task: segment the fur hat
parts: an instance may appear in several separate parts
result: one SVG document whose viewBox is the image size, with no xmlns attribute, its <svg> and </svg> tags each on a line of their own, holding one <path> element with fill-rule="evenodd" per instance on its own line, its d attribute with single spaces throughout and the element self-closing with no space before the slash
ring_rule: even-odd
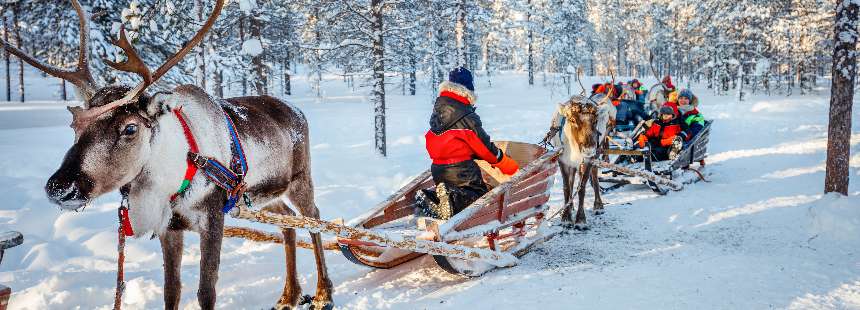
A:
<svg viewBox="0 0 860 310">
<path fill-rule="evenodd" d="M 458 67 L 454 69 L 449 73 L 449 81 L 455 83 L 465 86 L 469 91 L 474 91 L 473 81 L 473 77 L 471 72 L 467 69 L 463 67 Z"/>
</svg>

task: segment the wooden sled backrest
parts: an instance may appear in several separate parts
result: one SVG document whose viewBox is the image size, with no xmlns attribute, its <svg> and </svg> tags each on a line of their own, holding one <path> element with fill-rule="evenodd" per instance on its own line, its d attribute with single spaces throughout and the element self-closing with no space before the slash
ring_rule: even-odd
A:
<svg viewBox="0 0 860 310">
<path fill-rule="evenodd" d="M 510 141 L 496 141 L 495 144 L 506 154 L 516 161 L 521 169 L 545 153 L 545 149 L 537 145 L 527 143 Z M 511 177 L 502 173 L 498 169 L 493 167 L 485 161 L 481 160 L 476 160 L 482 171 L 484 181 L 487 183 L 490 189 L 504 182 L 508 181 Z"/>
</svg>

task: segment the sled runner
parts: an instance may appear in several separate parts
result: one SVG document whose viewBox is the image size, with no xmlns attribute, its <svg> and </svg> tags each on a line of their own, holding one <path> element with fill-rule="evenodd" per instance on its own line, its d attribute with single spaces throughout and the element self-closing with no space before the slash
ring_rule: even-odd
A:
<svg viewBox="0 0 860 310">
<path fill-rule="evenodd" d="M 634 184 L 638 181 L 645 184 L 658 194 L 665 194 L 670 190 L 681 190 L 683 185 L 705 179 L 700 169 L 704 169 L 704 160 L 707 154 L 707 147 L 712 120 L 707 120 L 702 131 L 685 144 L 678 156 L 674 160 L 654 161 L 649 148 L 638 149 L 633 147 L 632 136 L 619 135 L 611 138 L 611 142 L 604 152 L 611 161 L 602 161 L 595 163 L 603 169 L 600 178 L 600 183 L 612 183 L 609 187 L 603 188 L 604 192 L 618 189 L 629 184 Z M 699 163 L 699 169 L 690 168 L 694 163 Z"/>
<path fill-rule="evenodd" d="M 392 268 L 429 253 L 441 268 L 449 272 L 469 276 L 478 276 L 495 268 L 515 265 L 518 257 L 525 254 L 536 245 L 554 236 L 557 231 L 543 225 L 551 188 L 557 168 L 557 152 L 547 151 L 540 146 L 517 142 L 496 142 L 500 147 L 524 168 L 512 176 L 506 176 L 485 162 L 477 159 L 486 183 L 492 188 L 489 192 L 447 221 L 414 217 L 415 194 L 421 189 L 435 187 L 429 170 L 422 173 L 370 211 L 344 224 L 301 217 L 280 215 L 251 210 L 241 205 L 230 214 L 237 218 L 287 227 L 313 230 L 336 236 L 337 249 L 349 260 L 357 264 L 381 269 Z M 244 230 L 244 237 L 255 234 L 249 229 L 231 228 L 235 237 Z M 261 232 L 259 240 L 277 242 L 277 238 Z M 329 249 L 330 241 L 324 246 Z"/>
</svg>

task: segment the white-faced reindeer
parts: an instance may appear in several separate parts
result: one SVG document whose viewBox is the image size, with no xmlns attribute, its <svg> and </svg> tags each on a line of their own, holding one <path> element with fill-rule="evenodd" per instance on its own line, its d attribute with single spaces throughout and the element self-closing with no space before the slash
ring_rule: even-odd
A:
<svg viewBox="0 0 860 310">
<path fill-rule="evenodd" d="M 88 26 L 85 12 L 76 0 L 71 0 L 79 19 L 81 33 L 77 69 L 69 70 L 44 64 L 4 41 L 3 47 L 45 73 L 70 81 L 85 100 L 83 108 L 71 108 L 75 138 L 60 167 L 48 180 L 45 189 L 49 199 L 63 209 L 77 210 L 99 196 L 122 187 L 127 194 L 131 229 L 135 237 L 157 235 L 163 248 L 165 309 L 177 309 L 180 301 L 180 266 L 183 244 L 183 230 L 199 232 L 201 250 L 198 301 L 202 309 L 214 309 L 224 222 L 223 208 L 227 201 L 228 194 L 204 176 L 206 158 L 230 164 L 235 159 L 233 145 L 242 145 L 247 169 L 246 176 L 234 170 L 239 178 L 231 197 L 240 197 L 243 189 L 254 202 L 270 212 L 294 215 L 283 199 L 288 198 L 303 216 L 318 218 L 320 213 L 315 205 L 311 178 L 307 121 L 299 110 L 275 98 L 266 96 L 213 99 L 202 89 L 187 84 L 168 91 L 147 95 L 144 91 L 161 77 L 199 43 L 214 23 L 224 5 L 224 0 L 218 0 L 206 22 L 190 41 L 156 70 L 151 73 L 122 32 L 115 44 L 124 50 L 129 60 L 121 63 L 107 63 L 114 68 L 140 75 L 144 80 L 134 88 L 123 86 L 98 87 L 89 70 Z M 296 273 L 295 233 L 293 229 L 283 229 L 286 257 L 286 282 L 277 308 L 295 308 L 303 297 Z M 332 286 L 325 264 L 320 233 L 311 233 L 318 273 L 317 291 L 312 304 L 315 309 L 331 309 Z M 195 150 L 201 157 L 191 158 L 189 150 Z M 239 143 L 233 143 L 232 132 L 237 133 Z M 190 168 L 199 165 L 200 170 Z"/>
<path fill-rule="evenodd" d="M 551 138 L 554 145 L 560 145 L 562 153 L 558 160 L 563 180 L 564 208 L 562 215 L 562 225 L 579 230 L 588 229 L 584 210 L 585 186 L 587 181 L 591 180 L 594 193 L 594 202 L 593 209 L 596 215 L 604 213 L 604 207 L 600 195 L 600 190 L 597 172 L 591 161 L 598 155 L 601 146 L 601 142 L 605 140 L 610 128 L 614 125 L 615 107 L 604 98 L 594 98 L 598 100 L 581 96 L 573 96 L 566 102 L 559 105 L 554 118 L 547 138 Z M 575 218 L 572 218 L 573 202 L 571 198 L 575 190 L 578 195 L 578 206 Z M 577 172 L 579 172 L 579 185 L 574 189 Z"/>
</svg>

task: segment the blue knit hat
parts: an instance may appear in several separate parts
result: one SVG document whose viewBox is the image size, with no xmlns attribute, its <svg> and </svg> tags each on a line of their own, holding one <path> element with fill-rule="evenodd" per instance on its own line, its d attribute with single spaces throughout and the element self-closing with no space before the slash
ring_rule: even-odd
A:
<svg viewBox="0 0 860 310">
<path fill-rule="evenodd" d="M 691 90 L 687 89 L 682 89 L 684 90 L 681 90 L 678 96 L 678 98 L 683 97 L 685 97 L 692 101 L 693 97 L 693 94 Z"/>
<path fill-rule="evenodd" d="M 463 67 L 458 67 L 454 69 L 449 73 L 449 81 L 455 83 L 462 85 L 471 91 L 474 91 L 473 81 L 473 77 L 470 71 Z"/>
</svg>

